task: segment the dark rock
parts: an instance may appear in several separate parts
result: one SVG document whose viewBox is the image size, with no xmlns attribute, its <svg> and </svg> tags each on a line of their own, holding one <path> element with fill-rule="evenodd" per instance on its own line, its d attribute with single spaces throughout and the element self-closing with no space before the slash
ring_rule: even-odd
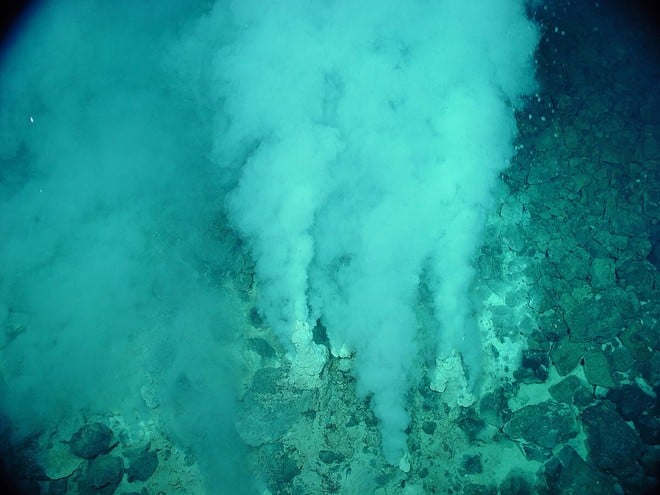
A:
<svg viewBox="0 0 660 495">
<path fill-rule="evenodd" d="M 457 421 L 458 425 L 468 437 L 472 441 L 476 440 L 481 432 L 486 427 L 485 421 L 477 415 L 475 411 L 471 408 L 463 410 L 461 416 Z"/>
<path fill-rule="evenodd" d="M 643 442 L 648 445 L 660 445 L 660 420 L 657 414 L 650 412 L 646 412 L 633 419 L 636 428 Z"/>
<path fill-rule="evenodd" d="M 259 369 L 254 375 L 251 388 L 250 387 L 250 392 L 258 394 L 274 394 L 281 390 L 281 386 L 280 384 L 285 378 L 286 370 L 282 368 L 275 368 L 268 367 Z"/>
<path fill-rule="evenodd" d="M 433 435 L 437 427 L 437 423 L 433 421 L 425 421 L 422 426 L 422 430 L 427 434 L 429 435 Z"/>
<path fill-rule="evenodd" d="M 548 370 L 550 363 L 549 355 L 545 351 L 531 350 L 524 350 L 522 354 L 522 361 L 521 368 L 514 373 L 515 378 L 525 383 L 541 383 L 546 381 L 549 374 Z"/>
<path fill-rule="evenodd" d="M 550 387 L 549 391 L 551 396 L 557 401 L 569 404 L 573 404 L 574 396 L 576 392 L 581 386 L 579 379 L 575 375 L 571 375 L 560 382 Z"/>
<path fill-rule="evenodd" d="M 152 451 L 146 451 L 131 459 L 129 467 L 127 470 L 127 478 L 129 482 L 138 481 L 145 481 L 153 475 L 157 468 L 158 464 L 158 458 L 156 452 Z"/>
<path fill-rule="evenodd" d="M 434 396 L 434 391 L 430 389 L 431 379 L 425 375 L 421 377 L 418 383 L 417 390 L 420 394 L 420 395 L 426 399 L 432 399 Z M 432 404 L 432 400 L 425 400 L 423 406 L 423 410 L 430 410 L 434 408 Z"/>
<path fill-rule="evenodd" d="M 12 449 L 13 444 L 12 439 L 12 431 L 11 422 L 9 418 L 0 411 L 0 459 L 8 457 Z"/>
<path fill-rule="evenodd" d="M 652 294 L 657 286 L 657 267 L 654 267 L 654 263 L 646 260 L 631 259 L 622 262 L 616 269 L 617 281 L 620 286 L 624 288 L 628 287 L 632 288 L 637 292 L 641 294 Z"/>
<path fill-rule="evenodd" d="M 544 297 L 544 301 L 550 306 L 548 309 L 539 308 L 539 311 L 543 311 L 539 318 L 539 323 L 540 329 L 544 335 L 554 341 L 558 340 L 568 334 L 568 329 L 563 319 L 563 315 L 559 310 L 552 307 L 556 302 L 556 298 L 553 293 L 548 292 Z"/>
<path fill-rule="evenodd" d="M 22 479 L 20 480 L 15 480 L 6 488 L 12 491 L 7 491 L 6 493 L 25 495 L 42 495 L 41 488 L 39 481 L 34 480 Z M 4 490 L 5 488 L 5 486 L 0 485 Z M 4 494 L 5 492 L 1 492 Z"/>
<path fill-rule="evenodd" d="M 259 453 L 260 465 L 262 469 L 262 473 L 265 477 L 268 485 L 272 492 L 277 493 L 281 493 L 284 486 L 288 485 L 300 472 L 301 470 L 295 461 L 277 444 L 269 444 L 260 448 Z"/>
<path fill-rule="evenodd" d="M 565 319 L 570 331 L 570 340 L 577 343 L 594 341 L 597 342 L 607 342 L 616 336 L 624 327 L 624 321 L 619 307 L 610 300 L 604 298 L 580 303 L 576 302 L 565 310 Z"/>
<path fill-rule="evenodd" d="M 642 465 L 647 473 L 651 475 L 657 476 L 660 471 L 660 447 L 656 446 L 645 450 L 644 454 L 640 460 Z"/>
<path fill-rule="evenodd" d="M 617 412 L 614 405 L 609 401 L 605 400 L 584 410 L 580 417 L 586 429 L 587 435 L 587 444 L 590 458 L 596 467 L 606 471 L 616 471 L 620 473 L 633 466 L 641 451 L 642 442 L 636 430 L 629 426 Z"/>
<path fill-rule="evenodd" d="M 583 408 L 589 405 L 593 404 L 595 399 L 593 394 L 590 390 L 585 387 L 582 387 L 576 391 L 574 397 L 574 403 L 578 408 Z"/>
<path fill-rule="evenodd" d="M 509 473 L 506 479 L 501 483 L 499 488 L 500 492 L 500 495 L 532 495 L 535 493 L 533 485 L 530 481 L 528 481 L 524 475 L 512 473 Z"/>
<path fill-rule="evenodd" d="M 612 352 L 610 356 L 611 366 L 614 372 L 625 373 L 629 371 L 635 362 L 632 353 L 628 349 L 623 346 L 620 346 Z"/>
<path fill-rule="evenodd" d="M 615 262 L 610 258 L 597 258 L 592 261 L 590 272 L 590 284 L 594 289 L 599 290 L 607 289 L 615 285 L 616 281 L 615 270 Z"/>
<path fill-rule="evenodd" d="M 597 350 L 595 351 L 590 351 L 585 353 L 583 357 L 584 370 L 585 376 L 588 382 L 593 385 L 602 387 L 611 388 L 615 386 L 615 382 L 612 375 L 607 357 L 602 351 Z"/>
<path fill-rule="evenodd" d="M 463 456 L 462 460 L 461 465 L 466 474 L 477 474 L 482 472 L 483 468 L 480 455 L 475 454 L 473 455 L 467 455 Z"/>
<path fill-rule="evenodd" d="M 560 340 L 550 354 L 552 361 L 556 368 L 560 376 L 565 376 L 571 373 L 578 365 L 585 351 L 584 350 L 584 345 L 571 342 L 569 339 L 565 338 Z"/>
<path fill-rule="evenodd" d="M 500 387 L 493 391 L 486 393 L 479 403 L 479 412 L 482 418 L 489 424 L 499 426 L 504 422 L 510 418 L 512 414 L 508 406 L 507 397 L 504 388 Z"/>
<path fill-rule="evenodd" d="M 535 445 L 547 449 L 552 449 L 557 445 L 577 435 L 577 426 L 572 409 L 569 405 L 550 400 L 538 404 L 528 405 L 513 413 L 513 417 L 503 426 L 503 432 L 510 438 L 516 441 Z"/>
<path fill-rule="evenodd" d="M 544 462 L 551 458 L 552 454 L 552 450 L 530 443 L 520 443 L 519 446 L 524 454 L 525 458 L 531 461 Z"/>
<path fill-rule="evenodd" d="M 474 483 L 469 483 L 464 486 L 463 491 L 463 495 L 497 495 L 497 488 L 493 486 L 485 485 Z"/>
<path fill-rule="evenodd" d="M 70 442 L 71 451 L 78 456 L 87 459 L 92 459 L 108 451 L 112 438 L 112 432 L 108 427 L 98 422 L 94 422 L 83 426 L 74 434 Z"/>
<path fill-rule="evenodd" d="M 384 486 L 388 484 L 392 478 L 392 475 L 389 473 L 382 473 L 384 474 L 380 474 L 375 477 L 375 481 L 378 486 Z"/>
<path fill-rule="evenodd" d="M 120 457 L 108 455 L 104 455 L 95 458 L 89 462 L 85 476 L 79 483 L 79 491 L 81 495 L 110 495 L 114 493 L 123 476 L 124 470 L 123 460 Z"/>
<path fill-rule="evenodd" d="M 249 315 L 248 317 L 250 322 L 253 326 L 258 328 L 262 326 L 264 324 L 264 320 L 259 312 L 258 308 L 254 307 L 249 311 Z"/>
<path fill-rule="evenodd" d="M 345 456 L 339 453 L 333 451 L 327 450 L 321 450 L 319 453 L 319 460 L 326 464 L 334 464 L 332 463 L 340 462 L 344 460 Z"/>
<path fill-rule="evenodd" d="M 627 421 L 631 421 L 645 412 L 650 410 L 655 405 L 655 399 L 646 393 L 636 384 L 627 384 L 609 391 L 607 395 L 607 399 L 614 403 L 619 414 Z"/>
<path fill-rule="evenodd" d="M 313 329 L 312 327 L 313 342 L 319 345 L 322 345 L 330 349 L 331 344 L 327 335 L 327 330 L 323 323 L 319 319 Z"/>
<path fill-rule="evenodd" d="M 63 478 L 61 479 L 53 480 L 48 483 L 48 490 L 47 495 L 66 495 L 68 492 L 68 478 Z"/>
<path fill-rule="evenodd" d="M 633 359 L 639 363 L 650 360 L 655 354 L 654 350 L 657 343 L 657 335 L 653 325 L 642 321 L 632 321 L 621 335 L 621 340 L 626 349 L 632 354 Z"/>
<path fill-rule="evenodd" d="M 275 356 L 276 352 L 274 348 L 263 338 L 252 338 L 247 341 L 248 348 L 254 351 L 261 356 L 265 358 L 271 358 Z"/>
<path fill-rule="evenodd" d="M 588 254 L 583 250 L 577 249 L 566 253 L 560 259 L 556 266 L 556 268 L 562 278 L 566 281 L 570 282 L 581 281 L 586 279 L 590 269 L 588 258 Z"/>
<path fill-rule="evenodd" d="M 547 462 L 544 466 L 543 472 L 548 489 L 547 493 L 551 495 L 562 495 L 568 493 L 582 493 L 592 495 L 615 495 L 615 491 L 612 483 L 605 476 L 583 460 L 571 447 L 565 446 L 556 457 Z"/>
<path fill-rule="evenodd" d="M 49 479 L 45 472 L 44 467 L 38 462 L 38 452 L 31 446 L 13 453 L 10 458 L 9 467 L 14 475 L 19 479 L 44 481 Z"/>
</svg>

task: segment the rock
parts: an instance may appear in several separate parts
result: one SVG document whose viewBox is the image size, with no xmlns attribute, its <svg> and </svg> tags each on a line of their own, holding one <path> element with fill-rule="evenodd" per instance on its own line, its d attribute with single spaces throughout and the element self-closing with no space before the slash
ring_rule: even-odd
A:
<svg viewBox="0 0 660 495">
<path fill-rule="evenodd" d="M 585 387 L 581 387 L 575 392 L 574 399 L 574 403 L 578 408 L 582 408 L 586 407 L 590 405 L 594 402 L 594 394 L 590 390 Z"/>
<path fill-rule="evenodd" d="M 566 446 L 559 452 L 558 456 L 544 464 L 543 473 L 551 494 L 578 493 L 593 495 L 613 495 L 617 493 L 614 489 L 612 482 L 585 461 L 571 447 Z"/>
<path fill-rule="evenodd" d="M 499 490 L 500 495 L 532 495 L 534 492 L 533 483 L 530 481 L 522 474 L 513 472 L 515 473 L 509 473 L 505 479 L 500 485 Z"/>
<path fill-rule="evenodd" d="M 248 317 L 250 324 L 257 328 L 261 328 L 264 324 L 264 320 L 257 307 L 252 307 L 249 312 Z"/>
<path fill-rule="evenodd" d="M 517 327 L 514 323 L 517 315 L 515 310 L 511 307 L 507 305 L 494 305 L 489 308 L 493 326 L 498 329 L 499 332 L 505 335 L 512 335 L 517 331 Z"/>
<path fill-rule="evenodd" d="M 254 374 L 251 387 L 250 392 L 258 394 L 274 394 L 278 392 L 282 389 L 282 382 L 285 378 L 286 374 L 284 368 L 277 368 L 267 367 L 257 370 Z"/>
<path fill-rule="evenodd" d="M 345 456 L 339 453 L 333 451 L 327 450 L 320 450 L 319 455 L 319 460 L 326 464 L 331 464 L 345 460 Z"/>
<path fill-rule="evenodd" d="M 645 232 L 644 217 L 635 213 L 623 200 L 614 201 L 610 221 L 610 228 L 612 233 L 631 237 L 635 237 L 639 236 L 639 232 Z"/>
<path fill-rule="evenodd" d="M 470 474 L 477 474 L 483 472 L 483 467 L 480 454 L 475 454 L 473 455 L 464 455 L 461 462 L 461 466 L 465 473 Z"/>
<path fill-rule="evenodd" d="M 557 445 L 577 435 L 577 426 L 572 409 L 569 405 L 550 400 L 540 403 L 526 406 L 514 412 L 512 418 L 503 426 L 503 432 L 514 441 L 532 444 L 547 449 L 552 449 Z"/>
<path fill-rule="evenodd" d="M 255 373 L 252 386 L 246 393 L 237 411 L 235 424 L 238 432 L 243 441 L 249 445 L 255 447 L 276 441 L 299 419 L 303 412 L 315 409 L 314 399 L 315 393 L 310 390 L 302 390 L 293 392 L 282 386 L 283 382 L 286 378 L 286 368 L 264 368 Z"/>
<path fill-rule="evenodd" d="M 621 346 L 613 350 L 613 351 L 609 357 L 610 358 L 611 366 L 612 371 L 621 373 L 625 373 L 629 371 L 635 362 L 631 352 L 625 347 L 621 345 Z"/>
<path fill-rule="evenodd" d="M 609 388 L 615 387 L 615 383 L 609 368 L 609 363 L 607 358 L 601 351 L 591 351 L 584 354 L 584 368 L 585 376 L 590 384 Z"/>
<path fill-rule="evenodd" d="M 541 383 L 547 380 L 549 373 L 550 360 L 548 355 L 545 351 L 529 350 L 524 350 L 522 353 L 522 368 L 513 373 L 515 378 L 525 383 Z"/>
<path fill-rule="evenodd" d="M 83 426 L 74 434 L 69 443 L 72 452 L 78 456 L 87 459 L 92 459 L 108 451 L 112 438 L 112 431 L 106 426 L 99 422 L 95 422 Z"/>
<path fill-rule="evenodd" d="M 657 273 L 660 268 L 660 263 L 656 267 L 651 260 L 640 260 L 634 259 L 624 260 L 617 266 L 616 271 L 618 285 L 623 288 L 629 288 L 640 294 L 652 295 L 657 285 Z M 658 255 L 660 258 L 660 246 L 658 249 Z"/>
<path fill-rule="evenodd" d="M 497 488 L 498 487 L 469 482 L 464 485 L 463 490 L 463 495 L 497 495 Z"/>
<path fill-rule="evenodd" d="M 544 334 L 549 335 L 555 335 L 559 337 L 567 335 L 568 329 L 564 321 L 563 315 L 560 311 L 553 308 L 544 310 L 540 316 L 539 322 L 539 326 Z M 542 294 L 540 298 L 533 303 L 535 304 L 539 303 L 539 312 L 542 312 L 542 307 L 546 307 L 555 302 L 551 297 L 546 294 Z"/>
<path fill-rule="evenodd" d="M 460 428 L 472 442 L 476 441 L 482 433 L 486 425 L 485 421 L 479 417 L 474 408 L 463 408 L 459 417 L 456 423 Z"/>
<path fill-rule="evenodd" d="M 512 223 L 518 223 L 522 222 L 525 216 L 525 211 L 522 204 L 515 200 L 509 199 L 508 201 L 503 203 L 500 209 L 499 215 L 505 222 Z"/>
<path fill-rule="evenodd" d="M 564 145 L 571 150 L 576 150 L 580 142 L 580 135 L 578 130 L 570 126 L 566 126 L 563 130 Z"/>
<path fill-rule="evenodd" d="M 422 430 L 427 434 L 429 435 L 433 435 L 437 427 L 437 423 L 433 421 L 425 421 L 422 426 Z"/>
<path fill-rule="evenodd" d="M 654 266 L 655 266 L 656 270 L 660 271 L 660 240 L 656 240 L 652 243 L 652 247 L 647 258 L 648 261 Z"/>
<path fill-rule="evenodd" d="M 285 453 L 280 445 L 274 444 L 261 446 L 258 454 L 260 461 L 261 472 L 265 479 L 272 493 L 282 493 L 285 486 L 289 485 L 296 476 L 302 471 L 295 461 Z"/>
<path fill-rule="evenodd" d="M 45 458 L 44 465 L 48 478 L 52 480 L 64 479 L 70 476 L 73 472 L 77 470 L 84 461 L 78 456 L 73 453 L 71 448 L 62 442 L 56 442 L 49 448 L 44 451 Z"/>
<path fill-rule="evenodd" d="M 153 475 L 157 468 L 158 464 L 158 458 L 156 452 L 152 451 L 145 451 L 130 460 L 129 468 L 127 470 L 127 478 L 129 482 L 140 481 L 145 481 Z"/>
<path fill-rule="evenodd" d="M 263 338 L 252 338 L 247 341 L 248 348 L 254 351 L 262 357 L 266 358 L 270 358 L 274 357 L 276 353 L 274 348 Z"/>
<path fill-rule="evenodd" d="M 0 457 L 0 469 L 7 468 L 15 478 L 21 480 L 46 481 L 48 477 L 39 457 L 39 451 L 35 449 L 35 445 L 26 445 L 12 450 L 10 456 L 6 457 L 4 456 Z"/>
<path fill-rule="evenodd" d="M 617 411 L 625 421 L 629 421 L 633 420 L 642 414 L 651 410 L 655 404 L 656 400 L 652 397 L 644 392 L 637 384 L 625 384 L 618 388 L 609 391 L 607 395 L 607 399 L 614 403 Z"/>
<path fill-rule="evenodd" d="M 640 362 L 650 361 L 656 353 L 655 351 L 657 344 L 656 332 L 653 323 L 646 323 L 643 321 L 633 321 L 628 326 L 624 332 L 620 336 L 621 341 L 625 347 L 631 354 L 635 361 Z"/>
<path fill-rule="evenodd" d="M 613 402 L 617 411 L 624 420 L 633 422 L 643 442 L 648 445 L 656 445 L 660 444 L 660 422 L 658 412 L 659 405 L 657 398 L 652 397 L 641 389 L 637 384 L 631 383 L 609 391 L 607 395 L 607 399 Z"/>
<path fill-rule="evenodd" d="M 645 444 L 655 446 L 660 445 L 660 420 L 657 413 L 651 412 L 645 412 L 633 419 L 636 428 L 639 433 L 642 440 Z"/>
<path fill-rule="evenodd" d="M 587 342 L 591 341 L 602 342 L 606 342 L 612 339 L 620 333 L 624 327 L 624 322 L 619 309 L 616 304 L 605 298 L 574 304 L 565 309 L 565 318 L 570 330 L 570 340 L 574 342 Z"/>
<path fill-rule="evenodd" d="M 576 368 L 585 352 L 582 344 L 572 342 L 565 338 L 560 340 L 550 354 L 552 361 L 560 376 L 565 376 L 572 372 Z"/>
<path fill-rule="evenodd" d="M 120 457 L 108 455 L 104 455 L 95 458 L 89 462 L 85 476 L 79 483 L 79 491 L 80 495 L 110 495 L 114 493 L 123 476 L 124 470 L 123 461 Z"/>
<path fill-rule="evenodd" d="M 612 402 L 605 400 L 598 404 L 585 409 L 580 418 L 586 429 L 589 457 L 595 466 L 603 470 L 621 472 L 633 466 L 641 452 L 642 443 L 636 430 L 629 426 L 617 412 Z"/>
<path fill-rule="evenodd" d="M 581 387 L 580 381 L 576 376 L 572 375 L 564 379 L 560 382 L 550 387 L 549 392 L 552 397 L 559 402 L 569 404 L 573 404 L 575 392 Z"/>
<path fill-rule="evenodd" d="M 585 280 L 589 272 L 588 255 L 579 253 L 577 257 L 575 252 L 568 252 L 557 265 L 557 270 L 562 278 L 567 281 L 571 282 L 575 280 L 581 281 Z"/>
<path fill-rule="evenodd" d="M 482 398 L 479 404 L 479 414 L 488 424 L 499 427 L 507 419 L 511 418 L 511 411 L 509 408 L 505 391 L 501 386 L 491 392 L 485 393 Z"/>
<path fill-rule="evenodd" d="M 48 483 L 48 495 L 67 495 L 68 491 L 68 478 L 60 478 L 62 479 L 53 480 Z"/>
<path fill-rule="evenodd" d="M 590 286 L 596 290 L 603 290 L 615 285 L 616 283 L 615 264 L 613 260 L 609 258 L 597 258 L 592 261 L 590 272 Z"/>
</svg>

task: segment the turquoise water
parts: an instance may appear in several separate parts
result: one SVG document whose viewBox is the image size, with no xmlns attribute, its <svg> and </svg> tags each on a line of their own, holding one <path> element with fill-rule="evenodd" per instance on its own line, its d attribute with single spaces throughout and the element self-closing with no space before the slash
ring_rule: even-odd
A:
<svg viewBox="0 0 660 495">
<path fill-rule="evenodd" d="M 37 3 L 4 39 L 0 76 L 0 427 L 4 493 L 166 494 L 467 494 L 652 493 L 657 483 L 658 302 L 660 114 L 658 28 L 644 2 L 423 2 L 145 2 L 61 2 Z"/>
</svg>

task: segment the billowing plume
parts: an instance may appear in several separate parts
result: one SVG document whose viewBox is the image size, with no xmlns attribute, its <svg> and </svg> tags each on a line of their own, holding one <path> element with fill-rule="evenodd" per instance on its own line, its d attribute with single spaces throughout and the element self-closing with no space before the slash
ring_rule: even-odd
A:
<svg viewBox="0 0 660 495">
<path fill-rule="evenodd" d="M 421 282 L 430 289 L 438 327 L 431 342 L 423 342 L 441 355 L 461 351 L 473 381 L 479 368 L 478 338 L 468 294 L 473 275 L 471 262 L 480 242 L 484 218 L 497 177 L 511 159 L 516 128 L 513 111 L 522 96 L 534 90 L 533 54 L 539 36 L 520 0 L 419 2 L 312 1 L 233 2 L 228 10 L 220 4 L 201 25 L 199 33 L 211 31 L 208 26 L 230 18 L 234 29 L 212 56 L 210 86 L 216 106 L 215 157 L 234 187 L 228 199 L 230 216 L 251 247 L 260 281 L 260 308 L 286 345 L 300 321 L 312 326 L 318 318 L 324 324 L 334 354 L 354 353 L 360 390 L 373 394 L 374 409 L 382 424 L 384 453 L 395 462 L 405 451 L 404 430 L 409 421 L 404 404 L 410 376 L 418 363 L 419 344 L 416 310 Z"/>
</svg>

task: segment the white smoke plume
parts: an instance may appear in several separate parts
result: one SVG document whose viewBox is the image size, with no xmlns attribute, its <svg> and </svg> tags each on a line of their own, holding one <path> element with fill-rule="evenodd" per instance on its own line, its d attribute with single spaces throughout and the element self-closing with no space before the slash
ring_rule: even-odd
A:
<svg viewBox="0 0 660 495">
<path fill-rule="evenodd" d="M 373 394 L 374 411 L 382 423 L 384 455 L 393 462 L 405 452 L 404 430 L 409 421 L 404 402 L 420 345 L 415 309 L 422 280 L 431 290 L 438 327 L 436 338 L 421 345 L 435 347 L 440 355 L 461 352 L 473 378 L 479 372 L 478 335 L 471 314 L 469 290 L 473 275 L 472 260 L 481 241 L 481 233 L 494 184 L 511 157 L 516 129 L 513 109 L 535 88 L 533 56 L 539 35 L 520 0 L 368 2 L 360 1 L 274 1 L 266 3 L 240 0 L 227 7 L 220 3 L 199 29 L 209 33 L 209 25 L 229 21 L 234 28 L 211 57 L 213 101 L 217 102 L 216 159 L 220 165 L 238 164 L 232 171 L 236 184 L 227 201 L 232 220 L 249 242 L 256 260 L 262 312 L 283 341 L 290 344 L 292 331 L 301 320 L 313 327 L 315 319 L 323 321 L 334 353 L 354 352 L 361 391 Z"/>
</svg>

